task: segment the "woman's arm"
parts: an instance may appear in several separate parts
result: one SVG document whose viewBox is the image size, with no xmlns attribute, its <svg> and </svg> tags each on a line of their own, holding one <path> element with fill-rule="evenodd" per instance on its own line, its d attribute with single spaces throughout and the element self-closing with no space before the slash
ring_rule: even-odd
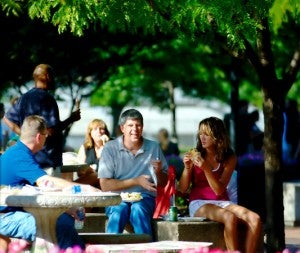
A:
<svg viewBox="0 0 300 253">
<path fill-rule="evenodd" d="M 183 160 L 184 164 L 184 169 L 181 176 L 180 180 L 179 180 L 177 188 L 178 190 L 179 191 L 183 193 L 187 192 L 190 187 L 192 171 L 193 167 L 193 164 L 191 159 L 191 155 L 188 153 L 187 152 L 184 156 Z"/>
<path fill-rule="evenodd" d="M 227 189 L 228 184 L 231 178 L 233 172 L 236 166 L 237 160 L 236 156 L 235 155 L 231 155 L 224 163 L 223 161 L 224 170 L 219 180 L 216 179 L 212 171 L 204 160 L 202 167 L 205 173 L 205 175 L 207 179 L 210 186 L 215 193 L 216 195 L 220 195 L 224 193 Z"/>
</svg>

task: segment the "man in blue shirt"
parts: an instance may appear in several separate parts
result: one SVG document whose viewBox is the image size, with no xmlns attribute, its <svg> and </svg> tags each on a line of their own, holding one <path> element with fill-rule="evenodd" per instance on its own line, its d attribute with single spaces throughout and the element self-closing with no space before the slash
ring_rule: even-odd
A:
<svg viewBox="0 0 300 253">
<path fill-rule="evenodd" d="M 41 186 L 46 185 L 46 182 L 52 185 L 56 188 L 62 189 L 66 187 L 74 186 L 75 184 L 60 178 L 53 177 L 46 174 L 46 173 L 35 160 L 34 154 L 41 150 L 45 142 L 48 135 L 45 121 L 42 117 L 35 115 L 27 116 L 22 125 L 20 138 L 15 145 L 7 149 L 0 157 L 0 185 L 15 187 L 23 186 L 27 184 Z M 5 240 L 10 237 L 21 238 L 30 241 L 34 241 L 36 233 L 35 219 L 31 214 L 26 212 L 20 207 L 0 206 L 0 235 L 6 236 Z M 74 227 L 74 217 L 77 218 L 76 209 L 70 209 L 69 211 L 61 215 L 58 220 L 56 226 L 56 234 L 59 247 L 63 249 L 77 245 L 84 249 L 85 245 L 80 237 Z M 88 185 L 80 185 L 94 191 L 100 191 Z M 0 246 L 1 244 L 1 236 L 0 238 Z"/>
<path fill-rule="evenodd" d="M 142 199 L 136 202 L 129 201 L 122 201 L 120 205 L 106 207 L 106 213 L 108 217 L 107 230 L 108 233 L 122 233 L 127 223 L 131 223 L 136 234 L 148 234 L 152 236 L 151 222 L 154 212 L 155 207 L 156 185 L 164 186 L 168 180 L 167 175 L 168 166 L 166 160 L 158 143 L 154 141 L 143 138 L 143 118 L 140 112 L 134 109 L 130 109 L 122 113 L 120 120 L 120 128 L 123 135 L 114 140 L 107 142 L 103 149 L 99 164 L 98 175 L 100 179 L 100 186 L 103 191 L 109 191 L 129 193 L 137 192 L 141 194 Z"/>
<path fill-rule="evenodd" d="M 17 103 L 12 106 L 5 114 L 4 119 L 6 123 L 15 133 L 20 134 L 20 127 L 25 118 L 30 115 L 40 115 L 45 119 L 48 131 L 48 137 L 44 146 L 40 151 L 35 154 L 35 158 L 42 168 L 47 169 L 59 169 L 62 165 L 63 139 L 62 132 L 67 126 L 81 118 L 80 113 L 80 109 L 78 109 L 72 113 L 70 117 L 63 121 L 60 120 L 58 105 L 55 99 L 50 92 L 55 89 L 54 80 L 54 76 L 52 67 L 46 64 L 40 64 L 34 69 L 33 78 L 36 86 L 21 96 Z"/>
</svg>

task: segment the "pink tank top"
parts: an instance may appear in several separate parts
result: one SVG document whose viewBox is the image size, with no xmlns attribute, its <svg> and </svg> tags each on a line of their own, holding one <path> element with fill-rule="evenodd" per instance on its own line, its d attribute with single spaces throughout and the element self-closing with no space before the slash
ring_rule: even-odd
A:
<svg viewBox="0 0 300 253">
<path fill-rule="evenodd" d="M 204 172 L 200 167 L 195 166 L 193 167 L 192 182 L 192 186 L 189 198 L 190 203 L 191 201 L 200 199 L 205 200 L 229 200 L 228 195 L 226 190 L 222 195 L 216 195 L 209 185 Z M 223 164 L 219 164 L 218 168 L 217 168 L 212 171 L 214 175 L 219 180 L 224 170 Z"/>
</svg>

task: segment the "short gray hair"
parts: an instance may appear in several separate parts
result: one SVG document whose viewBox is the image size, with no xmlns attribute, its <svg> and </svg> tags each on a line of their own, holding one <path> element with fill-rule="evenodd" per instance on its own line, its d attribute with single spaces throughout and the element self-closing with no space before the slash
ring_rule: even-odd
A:
<svg viewBox="0 0 300 253">
<path fill-rule="evenodd" d="M 47 130 L 46 123 L 43 117 L 36 115 L 30 115 L 25 118 L 21 127 L 21 132 L 20 139 L 29 141 L 31 138 L 35 137 L 37 133 L 45 133 Z"/>
<path fill-rule="evenodd" d="M 139 120 L 143 126 L 143 117 L 142 115 L 138 110 L 134 109 L 129 109 L 125 111 L 121 114 L 121 115 L 119 119 L 119 125 L 123 125 L 125 124 L 127 120 L 132 119 Z"/>
</svg>

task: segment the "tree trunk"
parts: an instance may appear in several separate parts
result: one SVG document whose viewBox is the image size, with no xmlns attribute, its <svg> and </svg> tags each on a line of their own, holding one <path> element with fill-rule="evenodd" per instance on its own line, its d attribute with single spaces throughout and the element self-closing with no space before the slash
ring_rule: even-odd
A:
<svg viewBox="0 0 300 253">
<path fill-rule="evenodd" d="M 265 97 L 263 106 L 265 126 L 264 146 L 265 156 L 265 185 L 266 207 L 266 224 L 267 246 L 267 253 L 273 253 L 281 251 L 285 248 L 284 219 L 283 194 L 283 175 L 282 152 L 283 117 L 283 103 L 270 98 L 271 97 Z"/>
<path fill-rule="evenodd" d="M 113 129 L 111 135 L 113 137 L 118 137 L 121 133 L 120 134 L 119 122 L 119 118 L 122 111 L 124 107 L 123 105 L 112 105 L 111 108 L 111 112 L 113 119 Z"/>
<path fill-rule="evenodd" d="M 169 107 L 171 114 L 171 134 L 171 140 L 177 143 L 178 142 L 178 138 L 176 126 L 176 105 L 174 95 L 174 86 L 172 82 L 168 80 L 164 81 L 162 84 L 163 88 L 164 86 L 168 91 L 168 99 Z"/>
<path fill-rule="evenodd" d="M 169 96 L 170 100 L 169 104 L 172 116 L 172 123 L 171 121 L 172 129 L 172 140 L 177 143 L 178 142 L 178 138 L 176 126 L 176 107 L 174 95 L 174 87 L 172 82 L 169 82 L 168 88 L 169 90 Z"/>
</svg>

